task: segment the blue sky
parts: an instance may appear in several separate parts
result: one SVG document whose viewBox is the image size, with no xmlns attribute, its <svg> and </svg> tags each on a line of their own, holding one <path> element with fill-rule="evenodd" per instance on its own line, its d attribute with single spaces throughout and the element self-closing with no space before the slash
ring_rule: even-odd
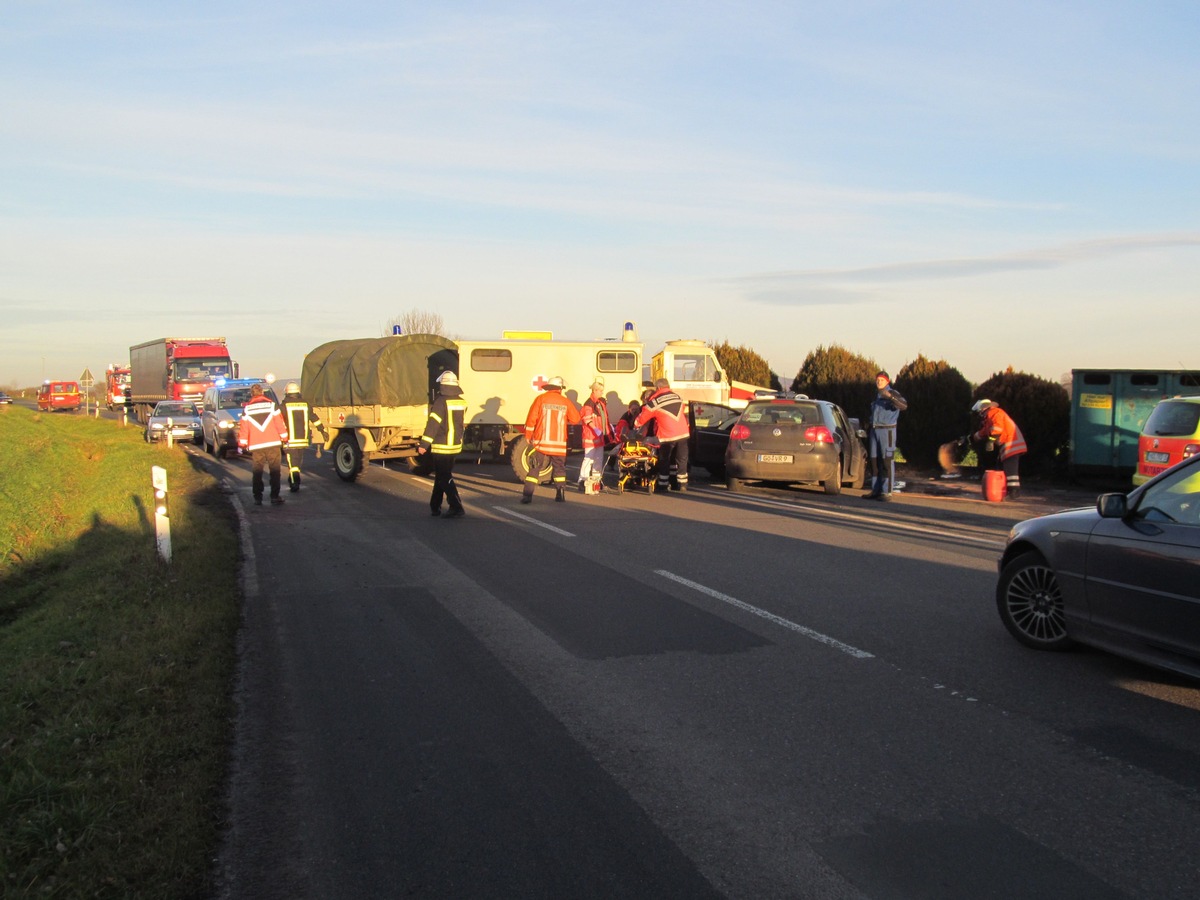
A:
<svg viewBox="0 0 1200 900">
<path fill-rule="evenodd" d="M 649 355 L 670 338 L 725 340 L 756 349 L 787 382 L 814 347 L 839 343 L 894 371 L 923 352 L 980 381 L 1008 366 L 1054 379 L 1074 367 L 1200 367 L 1200 3 L 1049 2 L 427 3 L 50 3 L 0 1 L 0 384 L 30 384 L 127 359 L 129 345 L 162 336 L 226 336 L 245 373 L 298 374 L 304 354 L 328 339 L 374 336 L 407 309 L 438 312 L 454 337 L 487 338 L 511 328 L 548 330 L 568 339 L 618 336 L 623 320 L 636 321 Z"/>
</svg>

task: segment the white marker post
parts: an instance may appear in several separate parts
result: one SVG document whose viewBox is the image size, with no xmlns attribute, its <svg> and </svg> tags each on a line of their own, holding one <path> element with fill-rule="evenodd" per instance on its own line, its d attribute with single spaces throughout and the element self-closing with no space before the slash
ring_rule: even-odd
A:
<svg viewBox="0 0 1200 900">
<path fill-rule="evenodd" d="M 155 465 L 152 469 L 152 481 L 154 500 L 154 518 L 156 543 L 159 555 L 165 562 L 170 563 L 172 558 L 169 511 L 167 476 L 166 469 Z"/>
</svg>

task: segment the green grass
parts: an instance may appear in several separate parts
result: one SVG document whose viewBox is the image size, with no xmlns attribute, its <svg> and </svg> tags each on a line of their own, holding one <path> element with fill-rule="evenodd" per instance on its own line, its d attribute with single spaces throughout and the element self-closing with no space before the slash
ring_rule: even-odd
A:
<svg viewBox="0 0 1200 900">
<path fill-rule="evenodd" d="M 79 415 L 44 415 L 16 406 L 0 411 L 0 895 L 5 897 L 202 898 L 212 892 L 211 863 L 217 848 L 232 717 L 231 691 L 238 620 L 237 537 L 231 512 L 211 477 L 194 467 L 182 449 L 144 444 L 139 429 Z M 153 535 L 150 469 L 155 464 L 167 469 L 170 489 L 173 560 L 168 566 L 157 555 Z"/>
</svg>

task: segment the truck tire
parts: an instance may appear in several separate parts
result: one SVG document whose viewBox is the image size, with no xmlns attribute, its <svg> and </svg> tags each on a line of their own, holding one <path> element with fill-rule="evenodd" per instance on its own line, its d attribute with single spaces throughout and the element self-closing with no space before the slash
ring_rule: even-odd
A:
<svg viewBox="0 0 1200 900">
<path fill-rule="evenodd" d="M 532 458 L 535 452 L 533 448 L 523 435 L 513 443 L 511 451 L 511 463 L 514 474 L 519 482 L 524 483 L 531 472 Z M 548 483 L 552 476 L 552 466 L 547 462 L 543 469 L 536 473 L 540 483 Z"/>
<path fill-rule="evenodd" d="M 355 434 L 351 431 L 341 431 L 334 441 L 331 449 L 336 473 L 343 481 L 354 482 L 362 470 L 363 462 L 363 455 Z"/>
</svg>

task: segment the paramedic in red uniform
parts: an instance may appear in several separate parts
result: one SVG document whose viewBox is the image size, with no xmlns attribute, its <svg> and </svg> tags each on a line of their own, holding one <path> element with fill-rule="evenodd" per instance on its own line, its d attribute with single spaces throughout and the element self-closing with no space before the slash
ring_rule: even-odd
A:
<svg viewBox="0 0 1200 900">
<path fill-rule="evenodd" d="M 252 456 L 252 489 L 255 505 L 262 505 L 263 489 L 263 467 L 269 469 L 271 503 L 276 505 L 285 503 L 280 494 L 281 476 L 282 446 L 288 442 L 289 436 L 283 415 L 274 402 L 266 396 L 260 383 L 251 386 L 251 400 L 245 405 L 238 429 L 238 445 L 244 451 L 249 451 Z"/>
<path fill-rule="evenodd" d="M 554 499 L 558 502 L 565 501 L 567 438 L 567 425 L 581 425 L 581 416 L 572 401 L 564 395 L 565 381 L 561 376 L 554 376 L 545 384 L 529 410 L 524 427 L 525 437 L 534 450 L 529 463 L 529 471 L 525 478 L 521 503 L 531 503 L 535 489 L 540 482 L 539 474 L 548 463 L 552 468 L 552 480 L 556 491 Z"/>
<path fill-rule="evenodd" d="M 604 395 L 604 380 L 599 378 L 590 386 L 591 392 L 589 398 L 584 404 L 581 411 L 582 429 L 582 443 L 584 454 L 579 476 L 579 488 L 582 492 L 587 478 L 593 474 L 602 475 L 605 464 L 605 446 L 615 441 L 615 435 Z"/>
<path fill-rule="evenodd" d="M 1013 419 L 994 402 L 987 399 L 981 399 L 972 406 L 972 412 L 979 415 L 980 427 L 970 438 L 976 443 L 994 442 L 997 450 L 997 459 L 1006 476 L 1006 498 L 1017 499 L 1020 492 L 1019 457 L 1027 452 L 1027 447 L 1024 437 Z"/>
<path fill-rule="evenodd" d="M 657 491 L 668 490 L 674 468 L 676 484 L 675 491 L 686 492 L 688 483 L 688 441 L 690 434 L 686 405 L 680 396 L 671 390 L 667 379 L 661 378 L 655 381 L 655 390 L 646 400 L 634 423 L 636 428 L 642 428 L 650 423 L 654 424 L 654 433 L 660 442 L 656 483 Z"/>
</svg>

